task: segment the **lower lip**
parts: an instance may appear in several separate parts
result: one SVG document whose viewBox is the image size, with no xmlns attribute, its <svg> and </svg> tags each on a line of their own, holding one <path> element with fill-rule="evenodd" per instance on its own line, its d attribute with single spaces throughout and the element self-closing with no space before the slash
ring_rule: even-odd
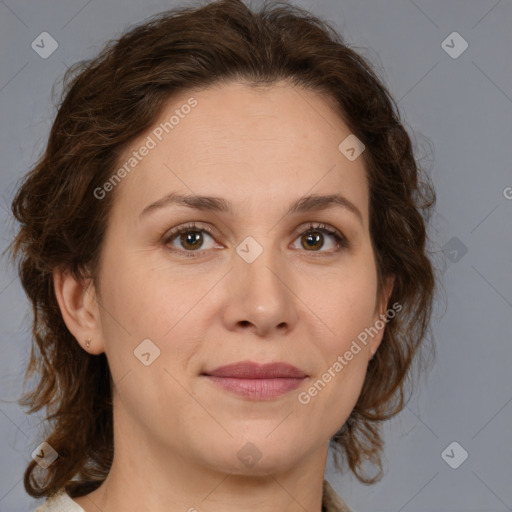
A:
<svg viewBox="0 0 512 512">
<path fill-rule="evenodd" d="M 281 378 L 259 379 L 247 379 L 223 377 L 205 376 L 211 381 L 225 390 L 244 397 L 252 399 L 267 399 L 282 395 L 298 388 L 304 380 L 304 378 Z"/>
</svg>

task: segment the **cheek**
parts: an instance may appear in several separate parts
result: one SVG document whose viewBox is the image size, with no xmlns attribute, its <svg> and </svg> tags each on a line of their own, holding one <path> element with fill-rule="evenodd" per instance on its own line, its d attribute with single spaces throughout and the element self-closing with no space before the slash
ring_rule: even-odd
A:
<svg viewBox="0 0 512 512">
<path fill-rule="evenodd" d="M 323 417 L 326 421 L 322 428 L 327 430 L 330 436 L 334 435 L 349 416 L 359 397 L 366 377 L 369 356 L 368 337 L 365 330 L 373 325 L 374 315 L 375 286 L 373 279 L 366 279 L 366 288 L 361 288 L 353 282 L 347 282 L 345 287 L 338 286 L 329 292 L 330 301 L 326 301 L 323 318 L 332 332 L 324 336 L 317 336 L 315 350 L 321 363 L 318 367 L 318 371 L 312 378 L 309 386 L 298 400 L 309 412 L 311 418 Z"/>
<path fill-rule="evenodd" d="M 196 285 L 191 286 L 190 276 L 184 276 L 167 265 L 158 267 L 152 266 L 136 253 L 130 255 L 129 251 L 112 259 L 112 254 L 105 253 L 104 268 L 110 269 L 102 277 L 102 290 L 101 319 L 106 353 L 114 380 L 121 378 L 130 370 L 132 377 L 140 378 L 142 383 L 148 376 L 143 372 L 149 368 L 144 366 L 136 358 L 137 351 L 141 352 L 143 347 L 148 347 L 158 356 L 150 366 L 151 370 L 167 368 L 173 372 L 178 368 L 182 368 L 200 347 L 201 332 L 197 330 L 204 312 L 204 302 L 200 301 L 214 283 L 206 276 L 197 279 Z M 158 381 L 157 374 L 152 373 L 152 378 Z M 164 380 L 168 379 L 169 375 L 163 374 Z M 154 346 L 143 340 L 149 339 Z M 146 387 L 154 385 L 147 382 Z"/>
<path fill-rule="evenodd" d="M 179 274 L 171 272 L 168 267 L 154 268 L 136 254 L 128 254 L 114 259 L 107 254 L 104 262 L 105 268 L 110 269 L 103 277 L 103 298 L 107 324 L 112 326 L 116 330 L 128 331 L 134 337 L 154 337 L 162 340 L 178 321 L 187 314 L 199 300 L 203 291 L 201 286 L 190 286 L 190 280 L 183 282 L 179 279 Z"/>
<path fill-rule="evenodd" d="M 338 352 L 347 350 L 353 340 L 362 332 L 373 324 L 376 304 L 377 282 L 376 270 L 371 255 L 360 259 L 357 265 L 353 265 L 342 268 L 339 272 L 325 277 L 314 295 L 309 292 L 311 308 L 328 328 L 326 331 L 328 335 L 325 339 L 327 352 L 331 355 Z"/>
</svg>

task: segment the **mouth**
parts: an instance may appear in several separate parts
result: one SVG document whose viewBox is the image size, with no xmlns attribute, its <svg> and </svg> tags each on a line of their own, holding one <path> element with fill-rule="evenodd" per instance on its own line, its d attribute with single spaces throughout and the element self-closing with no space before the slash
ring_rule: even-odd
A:
<svg viewBox="0 0 512 512">
<path fill-rule="evenodd" d="M 299 387 L 308 376 L 304 372 L 293 366 L 286 363 L 279 363 L 261 364 L 246 361 L 223 366 L 200 374 L 220 388 L 226 391 L 249 399 L 258 400 L 270 399 L 287 393 Z"/>
</svg>

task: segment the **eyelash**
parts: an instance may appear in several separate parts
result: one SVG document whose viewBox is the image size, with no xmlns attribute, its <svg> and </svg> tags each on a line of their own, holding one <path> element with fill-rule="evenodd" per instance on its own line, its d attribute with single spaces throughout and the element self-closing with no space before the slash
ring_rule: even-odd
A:
<svg viewBox="0 0 512 512">
<path fill-rule="evenodd" d="M 338 247 L 333 251 L 314 253 L 319 251 L 305 251 L 311 252 L 314 257 L 318 257 L 331 256 L 343 249 L 348 248 L 348 241 L 339 231 L 323 223 L 314 223 L 310 222 L 306 228 L 296 234 L 296 238 L 300 236 L 304 236 L 310 232 L 322 232 L 331 235 L 335 240 Z M 196 231 L 208 233 L 213 239 L 215 235 L 215 231 L 210 226 L 201 226 L 193 222 L 180 226 L 166 233 L 162 241 L 163 245 L 167 246 L 178 236 L 184 233 Z M 199 250 L 192 251 L 188 250 L 183 250 L 172 248 L 173 252 L 181 253 L 186 257 L 194 258 L 201 257 L 203 251 Z"/>
</svg>

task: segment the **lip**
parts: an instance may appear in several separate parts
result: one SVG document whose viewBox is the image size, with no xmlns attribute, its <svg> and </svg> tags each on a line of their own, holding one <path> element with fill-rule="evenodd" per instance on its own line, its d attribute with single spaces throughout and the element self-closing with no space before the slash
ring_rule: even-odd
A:
<svg viewBox="0 0 512 512">
<path fill-rule="evenodd" d="M 299 387 L 308 375 L 292 365 L 280 362 L 265 364 L 260 364 L 249 361 L 244 361 L 219 367 L 201 374 L 210 381 L 226 391 L 248 398 L 256 400 L 270 399 L 287 393 Z"/>
<path fill-rule="evenodd" d="M 243 361 L 219 367 L 213 370 L 204 372 L 205 375 L 214 377 L 246 379 L 263 379 L 286 378 L 303 378 L 308 376 L 296 367 L 289 364 L 280 362 L 264 364 L 260 364 L 249 361 Z"/>
</svg>

